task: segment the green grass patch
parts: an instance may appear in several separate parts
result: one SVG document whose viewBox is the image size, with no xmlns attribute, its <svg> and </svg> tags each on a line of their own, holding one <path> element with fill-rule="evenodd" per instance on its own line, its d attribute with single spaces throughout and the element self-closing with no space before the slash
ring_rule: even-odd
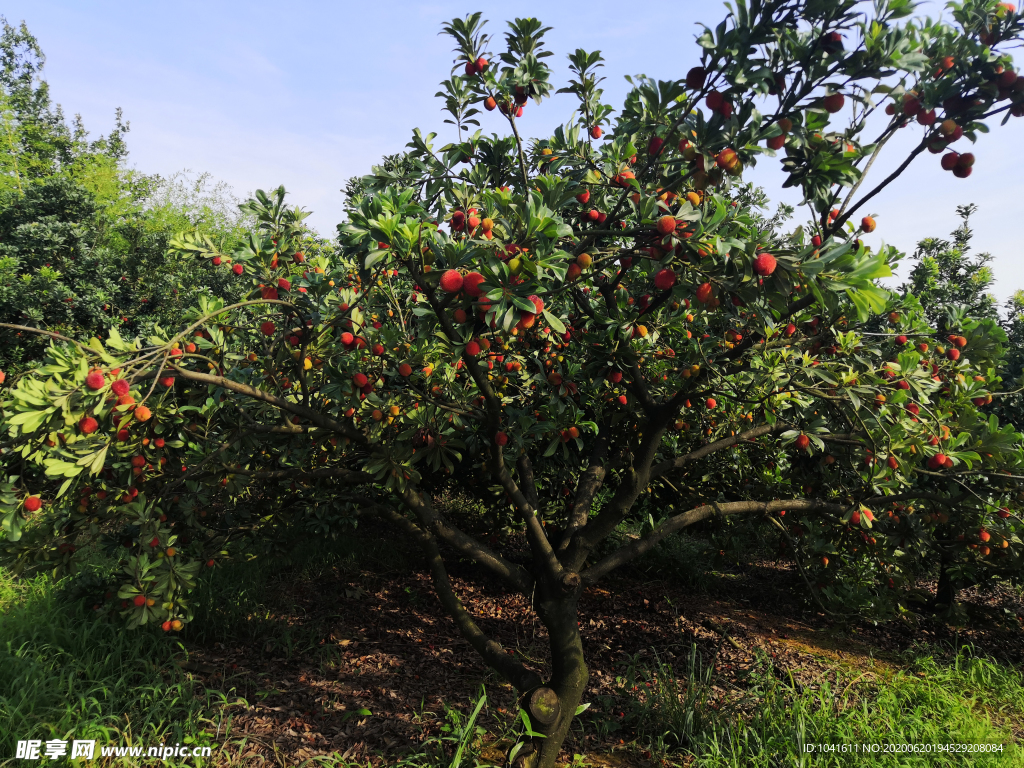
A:
<svg viewBox="0 0 1024 768">
<path fill-rule="evenodd" d="M 116 620 L 101 616 L 79 601 L 66 599 L 67 580 L 56 581 L 44 575 L 18 581 L 7 571 L 0 568 L 0 724 L 0 757 L 14 757 L 18 739 L 96 739 L 98 745 L 115 745 L 175 743 L 213 744 L 216 727 L 211 718 L 227 702 L 223 694 L 205 689 L 188 678 L 174 660 L 183 656 L 180 643 L 155 629 L 128 630 Z"/>
<path fill-rule="evenodd" d="M 631 700 L 622 725 L 635 729 L 648 749 L 672 761 L 710 768 L 797 766 L 848 766 L 870 764 L 874 766 L 1024 766 L 1024 752 L 1017 741 L 1024 730 L 1024 682 L 1019 672 L 992 660 L 974 655 L 966 649 L 947 660 L 920 649 L 906 657 L 906 667 L 894 673 L 882 669 L 862 674 L 838 666 L 814 685 L 803 687 L 772 668 L 770 659 L 760 656 L 744 690 L 731 690 L 717 680 L 712 668 L 693 650 L 681 675 L 662 660 L 631 665 L 621 683 Z M 941 745 L 966 746 L 990 745 L 980 751 L 945 751 Z M 865 745 L 878 745 L 878 751 L 865 751 Z M 913 744 L 918 751 L 900 751 Z"/>
</svg>

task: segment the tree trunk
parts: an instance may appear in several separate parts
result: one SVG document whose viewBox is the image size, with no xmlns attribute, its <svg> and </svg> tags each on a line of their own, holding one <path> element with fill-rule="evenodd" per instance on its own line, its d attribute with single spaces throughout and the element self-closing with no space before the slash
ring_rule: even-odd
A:
<svg viewBox="0 0 1024 768">
<path fill-rule="evenodd" d="M 950 576 L 946 566 L 946 562 L 942 562 L 940 569 L 940 573 L 934 603 L 935 608 L 943 608 L 952 609 L 955 603 L 957 588 Z"/>
<path fill-rule="evenodd" d="M 538 614 L 548 630 L 552 662 L 552 678 L 547 685 L 527 697 L 525 704 L 534 731 L 544 734 L 544 738 L 534 739 L 531 753 L 518 755 L 513 764 L 515 768 L 553 768 L 566 737 L 589 678 L 577 622 L 576 596 L 560 596 L 539 602 L 537 606 Z"/>
</svg>

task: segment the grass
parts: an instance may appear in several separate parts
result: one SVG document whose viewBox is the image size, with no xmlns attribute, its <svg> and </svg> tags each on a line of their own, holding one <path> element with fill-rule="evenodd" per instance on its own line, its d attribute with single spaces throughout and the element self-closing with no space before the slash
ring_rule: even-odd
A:
<svg viewBox="0 0 1024 768">
<path fill-rule="evenodd" d="M 806 689 L 773 673 L 769 659 L 761 657 L 745 691 L 724 695 L 714 685 L 713 665 L 692 652 L 681 677 L 660 659 L 628 669 L 622 688 L 634 696 L 626 719 L 651 751 L 676 762 L 689 755 L 687 765 L 711 768 L 795 766 L 853 766 L 869 761 L 872 766 L 1024 766 L 1024 751 L 1016 742 L 1024 729 L 1024 681 L 1018 671 L 963 650 L 950 660 L 940 660 L 924 648 L 906 656 L 906 667 L 895 673 L 876 672 L 858 675 L 836 666 L 834 679 Z M 959 753 L 809 752 L 806 745 L 856 745 L 896 745 L 1001 745 L 1001 751 Z"/>
<path fill-rule="evenodd" d="M 182 653 L 179 642 L 156 631 L 127 631 L 123 626 L 97 616 L 83 604 L 64 600 L 65 581 L 55 581 L 44 575 L 18 582 L 0 568 L 0 724 L 0 766 L 12 764 L 18 739 L 96 739 L 99 743 L 140 744 L 179 743 L 215 744 L 218 724 L 206 715 L 220 711 L 227 699 L 220 693 L 205 690 L 188 679 L 173 660 Z"/>
<path fill-rule="evenodd" d="M 837 665 L 807 689 L 775 674 L 770 659 L 761 656 L 741 689 L 724 694 L 711 660 L 702 659 L 695 650 L 674 667 L 655 656 L 635 657 L 614 700 L 596 703 L 573 727 L 602 737 L 630 735 L 632 753 L 650 752 L 672 764 L 713 768 L 799 766 L 1024 766 L 1024 751 L 1013 742 L 1024 732 L 1024 681 L 1018 671 L 965 650 L 948 657 L 924 646 L 908 652 L 896 673 L 877 667 L 864 675 Z M 236 693 L 205 689 L 175 663 L 186 655 L 180 638 L 149 630 L 131 631 L 73 598 L 75 582 L 42 576 L 19 580 L 0 568 L 0 768 L 13 765 L 17 739 L 94 739 L 103 744 L 193 743 L 214 746 L 213 764 L 230 765 L 244 750 L 244 738 L 230 731 Z M 288 654 L 316 654 L 320 627 L 298 627 L 272 608 L 276 590 L 312 582 L 333 570 L 358 581 L 369 567 L 380 578 L 398 564 L 388 548 L 370 551 L 361 540 L 299 538 L 276 558 L 240 559 L 209 572 L 194 598 L 197 619 L 184 636 L 187 641 L 244 643 Z M 402 768 L 467 768 L 483 764 L 479 707 L 463 713 L 452 706 L 442 715 L 445 725 L 412 753 L 395 758 Z M 804 744 L 866 744 L 1003 744 L 1002 753 L 871 754 L 804 751 Z M 356 768 L 339 753 L 307 761 L 309 768 L 328 764 Z M 507 742 L 517 727 L 511 714 L 501 734 L 490 734 L 489 743 Z M 686 553 L 681 550 L 655 553 L 659 563 Z M 675 574 L 697 587 L 699 576 L 679 571 Z M 203 765 L 203 761 L 171 762 L 167 765 Z M 585 756 L 573 765 L 587 766 Z"/>
</svg>

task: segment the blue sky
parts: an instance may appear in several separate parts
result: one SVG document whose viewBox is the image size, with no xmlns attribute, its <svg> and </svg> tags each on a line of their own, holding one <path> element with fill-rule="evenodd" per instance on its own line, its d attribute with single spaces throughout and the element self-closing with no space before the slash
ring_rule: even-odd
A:
<svg viewBox="0 0 1024 768">
<path fill-rule="evenodd" d="M 231 185 L 238 196 L 284 183 L 293 201 L 315 212 L 309 221 L 326 235 L 341 218 L 342 188 L 347 177 L 364 174 L 381 156 L 402 150 L 414 127 L 443 134 L 437 84 L 448 76 L 454 58 L 448 38 L 437 35 L 442 22 L 480 9 L 491 22 L 487 30 L 500 35 L 508 18 L 534 15 L 553 28 L 548 37 L 557 87 L 568 78 L 565 55 L 578 47 L 603 51 L 608 102 L 619 105 L 627 89 L 623 75 L 641 73 L 663 79 L 681 78 L 699 57 L 694 40 L 698 21 L 716 25 L 726 13 L 721 3 L 684 0 L 671 4 L 480 2 L 266 2 L 262 0 L 158 3 L 103 0 L 6 0 L 2 12 L 12 24 L 25 20 L 47 54 L 46 74 L 54 98 L 70 114 L 80 113 L 93 134 L 107 132 L 119 105 L 130 122 L 130 163 L 146 173 L 207 172 Z M 1024 182 L 1024 117 L 984 137 L 974 149 L 977 165 L 970 179 L 958 180 L 938 168 L 938 158 L 926 154 L 868 207 L 879 216 L 874 236 L 909 252 L 925 236 L 944 236 L 956 225 L 955 206 L 977 202 L 975 249 L 993 253 L 1000 299 L 1024 286 L 1020 222 Z M 568 118 L 574 106 L 566 95 L 537 107 L 531 103 L 521 124 L 525 134 L 540 137 Z M 747 178 L 765 186 L 773 201 L 798 202 L 792 192 L 783 193 L 777 160 L 764 160 Z M 880 164 L 918 141 L 920 128 L 911 127 L 888 146 Z M 497 114 L 484 116 L 485 131 L 503 131 Z M 940 6 L 929 1 L 922 8 L 936 15 Z"/>
</svg>

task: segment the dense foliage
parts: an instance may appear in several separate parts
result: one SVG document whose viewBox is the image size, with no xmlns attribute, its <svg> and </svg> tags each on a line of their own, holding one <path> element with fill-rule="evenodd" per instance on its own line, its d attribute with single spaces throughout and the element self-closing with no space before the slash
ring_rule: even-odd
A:
<svg viewBox="0 0 1024 768">
<path fill-rule="evenodd" d="M 196 227 L 219 242 L 240 236 L 243 222 L 236 209 L 225 207 L 225 189 L 211 186 L 207 178 L 145 176 L 126 167 L 128 124 L 117 114 L 115 128 L 106 136 L 90 142 L 80 119 L 69 126 L 60 108 L 52 105 L 47 84 L 41 77 L 44 59 L 38 43 L 24 25 L 17 29 L 5 21 L 0 39 L 0 118 L 3 130 L 0 155 L 0 323 L 44 329 L 84 340 L 115 327 L 130 335 L 146 332 L 155 323 L 176 323 L 184 309 L 195 304 L 199 293 L 229 297 L 236 293 L 237 278 L 225 269 L 217 275 L 181 259 L 168 259 L 168 241 L 178 230 Z M 10 328 L 0 336 L 0 370 L 11 373 L 38 361 L 46 342 L 23 328 Z"/>
<path fill-rule="evenodd" d="M 231 249 L 198 232 L 182 235 L 171 247 L 213 270 L 231 265 L 248 289 L 234 304 L 203 294 L 178 330 L 157 324 L 144 338 L 53 342 L 43 366 L 4 391 L 7 482 L 0 499 L 10 552 L 22 562 L 71 563 L 79 541 L 103 535 L 125 564 L 116 603 L 131 627 L 151 622 L 176 631 L 191 617 L 187 591 L 237 535 L 271 531 L 275 518 L 298 506 L 381 516 L 422 547 L 441 603 L 479 654 L 523 693 L 532 734 L 514 749 L 521 764 L 553 765 L 588 679 L 575 604 L 582 590 L 680 530 L 710 520 L 754 517 L 779 529 L 814 595 L 881 615 L 903 608 L 908 584 L 937 565 L 956 578 L 1020 578 L 1023 551 L 1017 495 L 1024 455 L 1021 435 L 992 415 L 1008 339 L 989 312 L 936 316 L 916 296 L 891 293 L 878 284 L 899 256 L 890 248 L 868 249 L 856 236 L 876 226 L 864 206 L 926 150 L 976 139 L 989 117 L 1024 113 L 1024 87 L 1003 50 L 1022 33 L 1020 15 L 989 0 L 969 0 L 952 10 L 957 26 L 906 20 L 911 8 L 902 0 L 881 0 L 867 18 L 853 1 L 770 0 L 737 6 L 722 24 L 699 35 L 703 63 L 675 82 L 638 79 L 615 119 L 598 86 L 599 53 L 572 53 L 568 89 L 581 103 L 572 121 L 531 142 L 520 137 L 515 118 L 553 90 L 542 24 L 531 18 L 512 21 L 496 58 L 479 14 L 447 24 L 461 63 L 441 92 L 460 140 L 442 147 L 417 130 L 406 152 L 356 183 L 338 248 L 308 241 L 301 211 L 286 206 L 282 188 L 244 206 L 257 227 Z M 444 560 L 453 556 L 473 561 L 481 573 L 529 596 L 551 639 L 550 676 L 488 639 L 451 587 Z M 750 190 L 735 187 L 744 167 L 778 155 L 816 217 L 787 233 L 752 206 Z M 922 134 L 918 146 L 860 198 L 866 165 L 877 168 L 887 139 L 908 123 Z M 462 530 L 434 500 L 451 491 L 471 495 L 493 511 L 491 530 Z M 643 505 L 658 511 L 640 537 L 616 545 L 610 536 Z M 950 151 L 943 162 L 960 178 L 972 172 L 973 155 Z M 480 119 L 501 120 L 511 135 L 469 133 Z M 888 114 L 878 140 L 861 141 L 868 119 Z"/>
</svg>

